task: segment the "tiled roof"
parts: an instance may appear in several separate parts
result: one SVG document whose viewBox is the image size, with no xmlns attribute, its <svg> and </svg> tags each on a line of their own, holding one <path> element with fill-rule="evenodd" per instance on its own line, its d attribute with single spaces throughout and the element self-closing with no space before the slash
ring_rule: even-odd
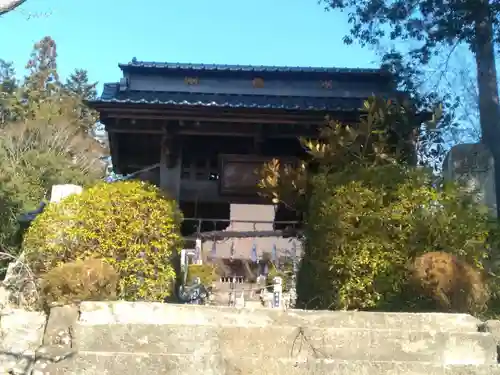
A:
<svg viewBox="0 0 500 375">
<path fill-rule="evenodd" d="M 205 64 L 183 63 L 153 62 L 139 61 L 135 59 L 126 64 L 118 64 L 122 70 L 126 70 L 132 68 L 161 69 L 178 70 L 230 71 L 239 72 L 261 72 L 318 73 L 335 74 L 339 73 L 344 74 L 354 73 L 359 74 L 385 74 L 389 72 L 381 69 L 345 68 L 321 67 L 302 67 L 280 66 L 235 65 L 225 64 Z"/>
<path fill-rule="evenodd" d="M 302 110 L 333 111 L 349 111 L 361 108 L 364 98 L 311 97 L 271 95 L 227 94 L 201 93 L 183 92 L 141 91 L 126 91 L 120 92 L 118 89 L 118 84 L 105 84 L 103 93 L 101 98 L 89 103 L 113 103 L 136 104 L 152 104 L 175 105 L 238 108 L 273 109 Z"/>
</svg>

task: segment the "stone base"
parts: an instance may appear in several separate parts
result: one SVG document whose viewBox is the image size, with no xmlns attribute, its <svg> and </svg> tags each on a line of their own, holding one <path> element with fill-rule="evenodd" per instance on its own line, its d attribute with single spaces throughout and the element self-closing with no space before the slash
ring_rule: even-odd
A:
<svg viewBox="0 0 500 375">
<path fill-rule="evenodd" d="M 80 374 L 84 375 L 110 374 L 133 375 L 141 373 L 187 375 L 195 374 L 228 375 L 309 375 L 337 374 L 344 375 L 403 375 L 500 375 L 500 367 L 497 363 L 497 322 L 493 321 L 483 324 L 472 316 L 463 314 L 434 314 L 342 312 L 288 310 L 257 308 L 236 308 L 154 303 L 98 302 L 86 302 L 78 306 L 61 306 L 52 308 L 48 321 L 42 313 L 18 311 L 6 316 L 0 316 L 1 351 L 0 356 L 0 373 L 23 374 Z"/>
</svg>

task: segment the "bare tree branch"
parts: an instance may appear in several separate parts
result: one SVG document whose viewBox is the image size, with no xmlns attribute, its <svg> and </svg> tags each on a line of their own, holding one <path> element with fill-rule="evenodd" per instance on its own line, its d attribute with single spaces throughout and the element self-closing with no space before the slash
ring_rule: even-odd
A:
<svg viewBox="0 0 500 375">
<path fill-rule="evenodd" d="M 15 9 L 27 1 L 25 0 L 0 0 L 0 16 L 5 14 Z"/>
</svg>

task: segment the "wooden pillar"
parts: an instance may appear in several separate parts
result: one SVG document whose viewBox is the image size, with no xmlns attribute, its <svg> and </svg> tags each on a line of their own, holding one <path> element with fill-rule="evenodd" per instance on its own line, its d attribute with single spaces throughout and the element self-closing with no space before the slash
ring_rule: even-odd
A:
<svg viewBox="0 0 500 375">
<path fill-rule="evenodd" d="M 168 134 L 164 133 L 161 140 L 160 155 L 160 189 L 167 191 L 168 189 L 168 173 L 169 155 L 170 151 L 168 145 Z"/>
<path fill-rule="evenodd" d="M 173 151 L 174 146 L 174 142 L 179 142 L 171 137 L 165 132 L 162 137 L 161 143 L 160 166 L 160 188 L 169 194 L 170 197 L 178 201 L 180 196 L 181 166 L 180 153 Z"/>
<path fill-rule="evenodd" d="M 263 128 L 261 124 L 257 124 L 256 127 L 256 133 L 253 138 L 254 140 L 254 150 L 253 150 L 255 155 L 260 155 L 262 151 L 262 144 L 264 140 Z"/>
</svg>

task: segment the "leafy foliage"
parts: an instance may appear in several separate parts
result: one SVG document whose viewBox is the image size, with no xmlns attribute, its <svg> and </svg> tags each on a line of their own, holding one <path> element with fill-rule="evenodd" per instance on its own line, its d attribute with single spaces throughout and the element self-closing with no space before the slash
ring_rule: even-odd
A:
<svg viewBox="0 0 500 375">
<path fill-rule="evenodd" d="M 97 83 L 96 82 L 92 83 L 89 82 L 88 72 L 83 69 L 75 69 L 75 70 L 66 81 L 64 88 L 69 92 L 74 94 L 83 99 L 88 100 L 95 99 L 97 95 L 96 87 Z"/>
<path fill-rule="evenodd" d="M 209 264 L 200 264 L 202 265 L 194 264 L 189 264 L 188 269 L 187 284 L 191 284 L 197 276 L 199 277 L 202 284 L 206 286 L 210 286 L 219 279 L 219 276 L 215 265 Z"/>
<path fill-rule="evenodd" d="M 112 300 L 116 300 L 117 296 L 117 287 L 119 276 L 113 267 L 100 259 L 85 259 L 62 264 L 42 276 L 40 292 L 42 308 L 48 309 L 53 303 L 68 304 L 77 303 L 83 301 L 91 301 L 96 300 L 101 301 Z"/>
<path fill-rule="evenodd" d="M 53 185 L 70 182 L 86 186 L 92 183 L 102 175 L 102 166 L 92 149 L 82 152 L 86 147 L 91 148 L 93 144 L 65 124 L 62 117 L 61 123 L 50 125 L 43 121 L 32 120 L 24 123 L 11 123 L 0 130 L 0 156 L 3 162 L 0 167 L 0 245 L 9 248 L 15 248 L 19 245 L 17 215 L 21 213 L 36 208 L 45 197 Z"/>
<path fill-rule="evenodd" d="M 322 131 L 318 141 L 301 140 L 310 155 L 309 166 L 305 162 L 299 170 L 292 170 L 287 174 L 275 167 L 280 161 L 274 161 L 263 168 L 261 186 L 264 192 L 277 200 L 287 197 L 293 197 L 305 211 L 305 250 L 297 280 L 298 303 L 300 307 L 327 309 L 418 309 L 430 304 L 423 289 L 414 299 L 408 292 L 411 285 L 423 285 L 426 281 L 421 278 L 418 284 L 411 271 L 414 260 L 430 251 L 448 253 L 459 259 L 461 267 L 482 274 L 484 266 L 488 271 L 495 271 L 493 246 L 499 233 L 497 223 L 490 218 L 488 210 L 457 186 L 450 184 L 435 187 L 435 178 L 426 170 L 415 166 L 413 154 L 418 138 L 411 133 L 420 126 L 418 116 L 404 105 L 372 98 L 365 105 L 366 114 L 357 126 L 329 122 Z M 466 276 L 454 271 L 455 284 Z M 470 312 L 480 311 L 480 302 L 473 306 L 469 304 Z M 435 303 L 434 308 L 443 310 L 444 304 Z M 429 126 L 441 116 L 438 111 Z M 488 277 L 488 283 L 495 278 Z"/>
<path fill-rule="evenodd" d="M 486 5 L 491 13 L 494 24 L 498 24 L 500 9 L 498 2 L 486 2 L 474 0 L 447 1 L 443 0 L 411 0 L 405 1 L 381 0 L 321 0 L 330 9 L 349 10 L 349 19 L 351 26 L 350 34 L 344 37 L 345 43 L 350 44 L 355 40 L 366 46 L 378 44 L 383 38 L 387 37 L 391 40 L 413 40 L 419 42 L 413 51 L 413 55 L 418 58 L 421 63 L 428 63 L 432 56 L 437 52 L 436 48 L 442 44 L 453 44 L 458 40 L 471 45 L 476 43 L 475 24 L 484 17 L 483 8 Z M 500 35 L 498 32 L 496 36 L 497 42 Z"/>
<path fill-rule="evenodd" d="M 452 92 L 439 93 L 434 86 L 432 91 L 424 88 L 428 86 L 429 76 L 424 66 L 414 59 L 409 59 L 399 52 L 393 50 L 382 57 L 382 69 L 388 70 L 393 76 L 398 89 L 407 94 L 412 104 L 414 112 L 423 114 L 430 113 L 439 114 L 435 121 L 422 123 L 416 130 L 417 137 L 416 150 L 419 165 L 430 167 L 435 172 L 440 172 L 449 144 L 462 136 L 464 131 L 458 120 L 458 109 L 461 104 L 461 98 Z"/>
<path fill-rule="evenodd" d="M 271 291 L 273 290 L 273 279 L 276 277 L 281 277 L 282 281 L 283 291 L 288 292 L 290 287 L 290 283 L 293 273 L 293 265 L 289 262 L 279 268 L 275 267 L 277 266 L 271 262 L 270 264 L 269 272 L 266 279 L 266 285 L 268 286 L 268 290 Z"/>
<path fill-rule="evenodd" d="M 450 48 L 448 59 L 458 45 L 464 45 L 473 53 L 476 65 L 480 124 L 482 135 L 482 140 L 489 148 L 495 161 L 495 183 L 497 200 L 500 201 L 500 151 L 497 146 L 500 140 L 500 130 L 498 126 L 500 111 L 497 76 L 495 62 L 495 46 L 500 40 L 500 5 L 499 1 L 479 0 L 410 0 L 406 1 L 388 0 L 322 0 L 328 9 L 336 9 L 349 12 L 350 33 L 344 37 L 344 42 L 348 44 L 358 41 L 364 46 L 379 46 L 381 41 L 387 38 L 392 41 L 403 42 L 405 46 L 399 53 L 408 52 L 409 59 L 416 65 L 428 65 L 434 57 L 442 52 L 441 47 Z M 500 205 L 497 214 L 500 218 Z"/>
<path fill-rule="evenodd" d="M 18 87 L 18 82 L 16 78 L 16 73 L 13 66 L 13 62 L 8 62 L 0 58 L 0 124 L 4 124 L 11 116 L 10 112 L 10 108 L 13 100 L 12 97 L 14 93 Z"/>
<path fill-rule="evenodd" d="M 44 212 L 37 217 L 25 235 L 23 247 L 30 265 L 36 274 L 42 275 L 63 263 L 90 258 L 101 258 L 114 267 L 120 276 L 118 287 L 120 298 L 128 300 L 140 300 L 161 301 L 171 293 L 171 284 L 175 276 L 172 260 L 180 249 L 181 245 L 180 223 L 182 218 L 175 201 L 165 198 L 157 187 L 137 181 L 124 181 L 109 184 L 101 183 L 86 190 L 80 195 L 70 196 L 60 203 L 48 205 Z"/>
<path fill-rule="evenodd" d="M 460 189 L 450 186 L 442 190 L 433 189 L 429 176 L 422 171 L 395 165 L 387 165 L 374 168 L 351 168 L 335 174 L 317 174 L 312 181 L 313 191 L 310 201 L 306 230 L 306 251 L 300 271 L 298 297 L 306 305 L 313 295 L 317 299 L 307 306 L 320 308 L 359 309 L 388 308 L 389 303 L 402 305 L 401 296 L 409 279 L 409 268 L 411 260 L 429 251 L 442 251 L 451 253 L 478 269 L 482 269 L 484 263 L 492 252 L 487 240 L 491 230 L 496 229 L 486 209 L 478 205 L 462 193 Z M 456 272 L 455 277 L 465 277 Z"/>
<path fill-rule="evenodd" d="M 423 126 L 432 129 L 442 116 L 439 107 L 428 121 L 419 114 L 411 102 L 403 98 L 399 101 L 387 100 L 377 97 L 371 97 L 364 103 L 363 110 L 359 123 L 350 125 L 330 120 L 319 131 L 318 140 L 300 139 L 301 143 L 308 153 L 308 160 L 304 160 L 296 167 L 281 165 L 279 159 L 275 159 L 264 165 L 260 172 L 260 181 L 261 195 L 270 197 L 276 202 L 284 202 L 288 205 L 301 209 L 305 208 L 305 199 L 308 192 L 308 183 L 307 170 L 321 170 L 327 173 L 343 170 L 345 166 L 354 164 L 368 168 L 378 165 L 403 163 L 410 165 L 416 164 L 416 148 L 419 142 L 418 129 Z"/>
<path fill-rule="evenodd" d="M 75 117 L 79 120 L 79 126 L 82 131 L 89 133 L 89 132 L 94 133 L 94 129 L 98 116 L 96 112 L 88 107 L 87 106 L 84 101 L 94 99 L 97 95 L 96 87 L 98 82 L 89 82 L 89 79 L 87 71 L 82 69 L 75 69 L 75 70 L 66 81 L 62 88 L 63 92 L 67 94 L 68 97 L 72 99 L 72 105 Z"/>
<path fill-rule="evenodd" d="M 0 62 L 0 156 L 2 160 L 0 167 L 0 247 L 4 252 L 17 253 L 20 245 L 20 236 L 17 218 L 20 213 L 35 209 L 48 194 L 52 185 L 70 182 L 87 186 L 104 176 L 104 164 L 99 160 L 105 151 L 88 130 L 95 124 L 96 116 L 87 109 L 81 111 L 83 98 L 64 89 L 58 78 L 56 44 L 49 36 L 35 44 L 29 63 L 27 64 L 28 74 L 24 80 L 16 80 L 12 64 L 4 61 Z"/>
</svg>

